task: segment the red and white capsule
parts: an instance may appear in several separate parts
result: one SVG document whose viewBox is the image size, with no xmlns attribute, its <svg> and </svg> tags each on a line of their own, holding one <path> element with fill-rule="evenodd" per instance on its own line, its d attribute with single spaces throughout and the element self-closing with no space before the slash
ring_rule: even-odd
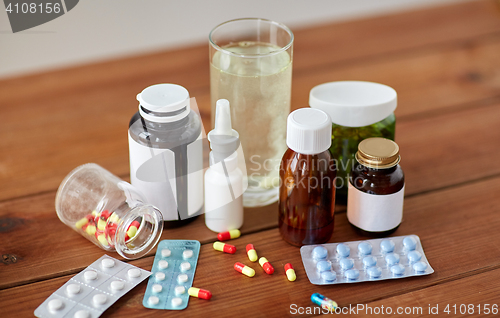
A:
<svg viewBox="0 0 500 318">
<path fill-rule="evenodd" d="M 236 252 L 236 248 L 235 246 L 220 242 L 216 241 L 218 242 L 214 242 L 213 247 L 215 250 L 220 251 L 226 253 L 233 254 Z"/>
<path fill-rule="evenodd" d="M 238 229 L 235 229 L 224 232 L 218 233 L 217 237 L 219 241 L 226 241 L 231 239 L 235 239 L 240 237 L 241 233 Z"/>
<path fill-rule="evenodd" d="M 195 297 L 207 300 L 211 299 L 212 295 L 212 294 L 210 291 L 198 288 L 192 287 L 191 286 L 188 290 L 188 294 L 193 297 Z"/>
<path fill-rule="evenodd" d="M 270 275 L 274 273 L 274 269 L 273 267 L 265 257 L 261 257 L 259 260 L 259 263 L 266 273 Z"/>
</svg>

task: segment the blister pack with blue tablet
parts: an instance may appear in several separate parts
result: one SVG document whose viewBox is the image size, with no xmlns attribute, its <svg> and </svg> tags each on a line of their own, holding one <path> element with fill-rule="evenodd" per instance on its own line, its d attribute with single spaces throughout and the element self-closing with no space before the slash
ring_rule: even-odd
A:
<svg viewBox="0 0 500 318">
<path fill-rule="evenodd" d="M 35 316 L 41 318 L 49 317 L 54 318 L 97 318 L 116 301 L 149 276 L 151 272 L 147 271 L 105 255 L 104 255 L 81 272 L 73 277 L 42 303 L 34 312 Z"/>
<path fill-rule="evenodd" d="M 415 235 L 404 236 L 370 240 L 302 246 L 300 251 L 302 259 L 308 278 L 312 284 L 321 285 L 375 281 L 425 275 L 430 274 L 434 272 L 425 255 L 419 237 Z"/>
<path fill-rule="evenodd" d="M 192 285 L 199 255 L 200 247 L 199 241 L 191 240 L 163 240 L 158 244 L 157 251 L 152 269 L 153 273 L 149 279 L 147 289 L 143 301 L 143 306 L 151 309 L 180 310 L 187 308 L 189 297 L 188 290 Z"/>
</svg>

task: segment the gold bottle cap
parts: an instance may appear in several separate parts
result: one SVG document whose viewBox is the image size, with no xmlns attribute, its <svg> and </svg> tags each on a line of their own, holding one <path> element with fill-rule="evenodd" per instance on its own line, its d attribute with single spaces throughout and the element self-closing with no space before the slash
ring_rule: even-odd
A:
<svg viewBox="0 0 500 318">
<path fill-rule="evenodd" d="M 378 169 L 384 169 L 392 167 L 398 164 L 400 160 L 399 149 L 398 145 L 394 141 L 384 138 L 374 137 L 363 140 L 359 143 L 357 152 L 355 157 L 358 162 L 366 167 Z"/>
</svg>

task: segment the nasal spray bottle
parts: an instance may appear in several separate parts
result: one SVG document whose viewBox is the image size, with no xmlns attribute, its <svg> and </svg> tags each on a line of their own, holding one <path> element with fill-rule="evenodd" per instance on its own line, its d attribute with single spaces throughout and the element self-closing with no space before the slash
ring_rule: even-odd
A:
<svg viewBox="0 0 500 318">
<path fill-rule="evenodd" d="M 232 127 L 231 122 L 229 101 L 224 99 L 219 99 L 216 104 L 215 128 L 207 134 L 211 150 L 209 157 L 210 167 L 205 174 L 205 218 L 206 226 L 211 230 L 217 232 L 221 232 L 240 228 L 243 223 L 243 174 L 238 165 L 238 155 L 237 151 L 240 145 L 239 134 Z"/>
</svg>

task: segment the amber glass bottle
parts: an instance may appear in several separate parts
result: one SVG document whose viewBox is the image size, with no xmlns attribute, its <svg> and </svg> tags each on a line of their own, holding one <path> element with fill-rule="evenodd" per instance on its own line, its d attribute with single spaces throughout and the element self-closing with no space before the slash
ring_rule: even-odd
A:
<svg viewBox="0 0 500 318">
<path fill-rule="evenodd" d="M 284 155 L 281 162 L 280 171 L 279 216 L 279 229 L 284 240 L 293 245 L 299 246 L 307 244 L 314 244 L 325 243 L 330 239 L 333 232 L 334 223 L 335 188 L 336 168 L 335 163 L 328 150 L 331 144 L 331 122 L 329 116 L 321 110 L 306 108 L 294 111 L 289 115 L 287 123 L 287 144 L 289 148 Z"/>
<path fill-rule="evenodd" d="M 350 174 L 348 195 L 347 216 L 349 221 L 360 234 L 375 237 L 384 237 L 394 232 L 399 226 L 402 220 L 404 192 L 404 176 L 403 171 L 399 165 L 400 158 L 398 145 L 389 139 L 381 138 L 367 138 L 360 143 L 355 157 L 357 161 Z"/>
</svg>

